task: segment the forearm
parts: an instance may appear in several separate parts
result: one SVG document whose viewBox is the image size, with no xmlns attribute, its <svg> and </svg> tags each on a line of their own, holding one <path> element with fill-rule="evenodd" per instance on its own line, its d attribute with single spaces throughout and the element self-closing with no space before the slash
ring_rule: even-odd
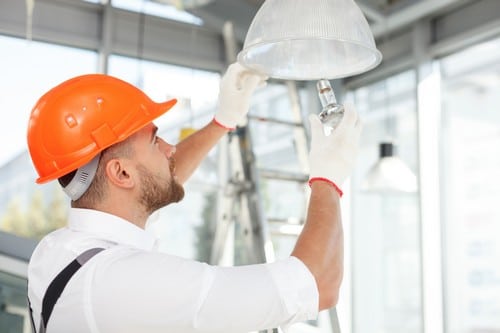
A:
<svg viewBox="0 0 500 333">
<path fill-rule="evenodd" d="M 319 181 L 311 183 L 311 195 L 307 217 L 303 230 L 298 239 L 292 255 L 300 259 L 309 269 L 315 278 L 317 283 L 320 297 L 319 308 L 321 310 L 334 306 L 337 302 L 339 289 L 343 274 L 343 232 L 341 220 L 339 196 L 334 187 L 324 182 Z"/>
<path fill-rule="evenodd" d="M 235 128 L 240 121 L 245 117 L 248 112 L 250 105 L 250 98 L 257 87 L 265 84 L 267 77 L 246 68 L 235 62 L 229 66 L 227 71 L 223 76 L 220 83 L 220 90 L 218 100 L 218 107 L 213 120 L 207 125 L 176 145 L 176 152 L 175 156 L 176 164 L 176 174 L 180 183 L 184 183 L 192 174 L 221 137 L 225 135 L 231 128 Z"/>
<path fill-rule="evenodd" d="M 216 125 L 213 121 L 191 135 L 177 144 L 175 157 L 176 163 L 176 174 L 180 183 L 184 183 L 189 178 L 209 152 L 215 146 L 222 136 L 228 133 L 228 130 Z"/>
</svg>

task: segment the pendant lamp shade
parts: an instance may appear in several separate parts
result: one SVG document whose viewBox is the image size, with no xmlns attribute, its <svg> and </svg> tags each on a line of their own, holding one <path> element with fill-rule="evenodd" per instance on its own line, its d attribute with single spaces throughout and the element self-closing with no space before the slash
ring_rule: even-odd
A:
<svg viewBox="0 0 500 333">
<path fill-rule="evenodd" d="M 385 142 L 380 144 L 380 158 L 374 166 L 369 171 L 362 185 L 362 189 L 366 191 L 377 192 L 398 192 L 413 193 L 417 191 L 417 181 L 416 177 L 408 166 L 400 159 L 394 155 L 394 144 Z"/>
<path fill-rule="evenodd" d="M 382 55 L 375 45 L 374 39 L 368 23 L 362 12 L 353 0 L 266 0 L 256 14 L 248 30 L 242 51 L 238 54 L 238 61 L 243 65 L 274 78 L 297 80 L 308 80 L 331 79 L 346 77 L 367 71 L 378 65 L 382 59 Z"/>
</svg>

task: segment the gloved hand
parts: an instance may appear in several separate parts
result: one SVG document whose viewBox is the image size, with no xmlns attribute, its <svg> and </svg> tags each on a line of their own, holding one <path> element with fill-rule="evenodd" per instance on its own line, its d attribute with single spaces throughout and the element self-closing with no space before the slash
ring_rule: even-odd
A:
<svg viewBox="0 0 500 333">
<path fill-rule="evenodd" d="M 345 111 L 342 119 L 337 128 L 332 131 L 330 135 L 325 134 L 324 127 L 319 118 L 316 114 L 311 114 L 309 118 L 311 126 L 311 147 L 309 155 L 310 169 L 310 180 L 321 178 L 332 182 L 337 186 L 337 191 L 342 194 L 339 188 L 350 174 L 354 166 L 357 154 L 362 125 L 352 104 L 346 103 L 344 106 Z"/>
<path fill-rule="evenodd" d="M 228 68 L 221 80 L 220 85 L 218 109 L 213 119 L 220 125 L 228 129 L 234 129 L 238 123 L 242 121 L 248 112 L 250 105 L 250 98 L 257 87 L 265 86 L 268 77 L 260 74 L 244 67 L 238 63 L 233 63 Z"/>
</svg>

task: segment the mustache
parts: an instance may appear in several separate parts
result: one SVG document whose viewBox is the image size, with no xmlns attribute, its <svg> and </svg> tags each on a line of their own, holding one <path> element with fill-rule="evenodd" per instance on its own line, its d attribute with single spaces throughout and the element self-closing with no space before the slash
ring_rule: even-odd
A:
<svg viewBox="0 0 500 333">
<path fill-rule="evenodd" d="M 169 165 L 169 169 L 171 173 L 174 173 L 176 168 L 176 161 L 174 157 L 170 157 L 169 159 L 168 157 Z"/>
</svg>

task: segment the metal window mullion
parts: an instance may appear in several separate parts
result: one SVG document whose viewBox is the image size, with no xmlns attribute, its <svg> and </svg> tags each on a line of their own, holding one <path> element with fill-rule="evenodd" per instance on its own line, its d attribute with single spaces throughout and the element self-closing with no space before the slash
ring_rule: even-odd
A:
<svg viewBox="0 0 500 333">
<path fill-rule="evenodd" d="M 439 163 L 439 120 L 441 109 L 440 73 L 436 62 L 430 57 L 429 52 L 430 39 L 432 35 L 431 26 L 428 20 L 416 25 L 413 31 L 414 53 L 416 62 L 418 127 L 419 176 L 420 240 L 422 300 L 423 333 L 444 333 L 443 315 L 444 311 L 443 306 L 442 254 L 440 210 Z"/>
<path fill-rule="evenodd" d="M 110 0 L 102 6 L 101 25 L 101 36 L 100 45 L 98 53 L 98 65 L 97 72 L 107 74 L 108 72 L 109 58 L 111 53 L 112 45 L 113 24 L 112 5 L 112 1 Z"/>
</svg>

